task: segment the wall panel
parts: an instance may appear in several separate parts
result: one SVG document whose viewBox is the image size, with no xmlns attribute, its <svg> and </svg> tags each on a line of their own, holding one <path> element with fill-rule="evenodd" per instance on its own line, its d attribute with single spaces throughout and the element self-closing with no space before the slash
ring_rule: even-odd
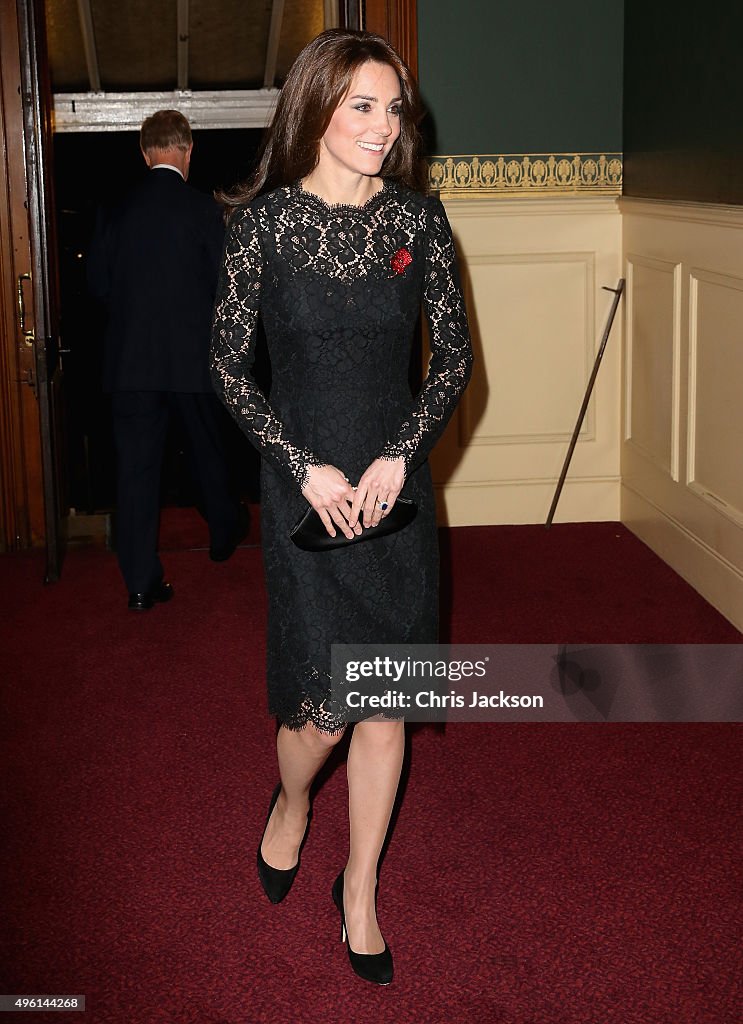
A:
<svg viewBox="0 0 743 1024">
<path fill-rule="evenodd" d="M 621 459 L 622 485 L 622 520 L 738 627 L 743 630 L 743 350 L 740 341 L 740 325 L 743 321 L 743 210 L 735 207 L 622 199 L 623 241 L 630 291 L 625 355 L 624 436 Z"/>
<path fill-rule="evenodd" d="M 720 275 L 692 268 L 690 272 L 690 366 L 688 487 L 704 499 L 725 510 L 734 520 L 743 525 L 743 360 L 740 356 L 743 318 L 743 278 Z"/>
<path fill-rule="evenodd" d="M 480 325 L 485 325 L 488 336 L 507 339 L 508 344 L 487 346 L 483 351 L 483 374 L 476 377 L 471 395 L 464 397 L 464 440 L 471 445 L 566 440 L 572 432 L 571 412 L 579 407 L 582 396 L 581 382 L 589 376 L 593 353 L 593 309 L 594 253 L 535 253 L 472 256 L 467 262 L 473 306 Z M 472 409 L 486 380 L 492 399 L 477 423 Z M 593 408 L 582 433 L 587 437 L 593 432 Z"/>
<path fill-rule="evenodd" d="M 741 88 L 740 79 L 740 41 L 743 34 L 743 6 L 738 2 L 714 3 L 701 7 L 674 3 L 643 0 L 625 0 L 623 103 L 624 192 L 625 196 L 714 203 L 743 203 L 743 177 L 740 173 L 743 145 L 740 127 Z"/>
<path fill-rule="evenodd" d="M 680 267 L 672 262 L 649 259 L 640 255 L 628 254 L 626 279 L 628 312 L 627 321 L 625 399 L 625 438 L 643 452 L 663 470 L 678 478 L 678 365 L 680 317 Z"/>
<path fill-rule="evenodd" d="M 494 200 L 470 198 L 445 202 L 458 246 L 468 303 L 476 359 L 473 380 L 453 421 L 431 459 L 435 478 L 440 489 L 442 518 L 453 525 L 541 522 L 545 521 L 612 298 L 601 286 L 615 287 L 620 272 L 620 220 L 615 199 L 548 199 Z M 606 353 L 558 511 L 557 520 L 612 520 L 619 516 L 619 464 L 620 322 Z"/>
</svg>

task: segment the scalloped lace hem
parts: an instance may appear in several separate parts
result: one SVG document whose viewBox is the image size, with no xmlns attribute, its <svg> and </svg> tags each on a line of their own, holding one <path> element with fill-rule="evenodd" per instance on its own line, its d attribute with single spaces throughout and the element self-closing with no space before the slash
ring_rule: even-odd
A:
<svg viewBox="0 0 743 1024">
<path fill-rule="evenodd" d="M 311 723 L 318 731 L 331 735 L 338 735 L 357 720 L 349 721 L 346 709 L 328 697 L 318 704 L 314 703 L 310 697 L 305 697 L 299 708 L 295 710 L 284 707 L 272 706 L 271 713 L 277 717 L 281 725 L 292 731 L 300 731 Z M 367 717 L 395 721 L 404 718 L 404 714 L 399 711 L 370 712 Z"/>
<path fill-rule="evenodd" d="M 291 731 L 302 731 L 310 722 L 319 731 L 331 735 L 336 735 L 344 731 L 348 723 L 340 710 L 334 713 L 326 706 L 329 702 L 325 701 L 319 706 L 313 703 L 309 698 L 305 698 L 298 710 L 290 710 L 286 708 L 277 708 L 272 711 L 279 720 L 280 724 Z"/>
</svg>

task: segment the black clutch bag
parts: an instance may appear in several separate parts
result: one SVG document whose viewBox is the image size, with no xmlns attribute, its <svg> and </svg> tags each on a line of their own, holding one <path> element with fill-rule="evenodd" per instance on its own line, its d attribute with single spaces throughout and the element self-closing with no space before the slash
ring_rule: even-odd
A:
<svg viewBox="0 0 743 1024">
<path fill-rule="evenodd" d="M 307 551 L 318 552 L 346 546 L 388 535 L 403 529 L 412 522 L 417 513 L 417 504 L 411 499 L 398 497 L 388 514 L 381 519 L 378 525 L 362 529 L 361 534 L 349 540 L 334 523 L 336 534 L 333 538 L 328 533 L 318 513 L 310 506 L 290 532 L 290 539 L 300 548 Z"/>
</svg>

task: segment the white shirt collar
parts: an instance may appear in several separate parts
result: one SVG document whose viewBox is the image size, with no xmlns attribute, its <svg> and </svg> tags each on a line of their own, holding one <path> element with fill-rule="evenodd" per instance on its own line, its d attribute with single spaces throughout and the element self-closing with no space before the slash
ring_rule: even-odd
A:
<svg viewBox="0 0 743 1024">
<path fill-rule="evenodd" d="M 179 174 L 185 180 L 184 176 L 181 170 L 177 167 L 173 165 L 165 163 L 160 163 L 151 167 L 150 170 L 161 169 L 163 168 L 172 170 Z"/>
</svg>

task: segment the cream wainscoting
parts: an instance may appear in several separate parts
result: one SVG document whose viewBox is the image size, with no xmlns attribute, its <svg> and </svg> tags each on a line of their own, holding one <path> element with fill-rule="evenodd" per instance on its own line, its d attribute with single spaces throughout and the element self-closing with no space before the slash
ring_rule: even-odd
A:
<svg viewBox="0 0 743 1024">
<path fill-rule="evenodd" d="M 545 522 L 613 296 L 602 287 L 615 287 L 621 274 L 621 221 L 616 198 L 579 197 L 469 198 L 444 200 L 457 244 L 467 297 L 476 360 L 472 381 L 431 462 L 439 493 L 441 520 L 453 526 Z M 620 500 L 621 306 L 554 521 L 618 520 Z"/>
<path fill-rule="evenodd" d="M 743 624 L 743 209 L 701 204 L 686 204 L 624 199 L 619 202 L 623 218 L 623 244 L 627 283 L 626 330 L 624 366 L 621 518 L 626 524 L 740 629 Z"/>
</svg>

